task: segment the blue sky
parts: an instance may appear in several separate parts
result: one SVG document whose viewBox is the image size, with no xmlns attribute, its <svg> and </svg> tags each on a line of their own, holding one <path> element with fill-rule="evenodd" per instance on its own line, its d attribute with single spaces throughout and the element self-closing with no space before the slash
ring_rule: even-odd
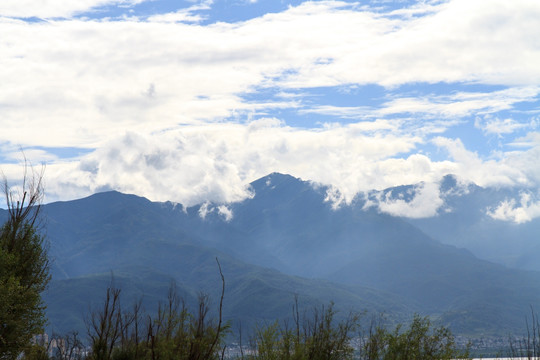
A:
<svg viewBox="0 0 540 360">
<path fill-rule="evenodd" d="M 275 170 L 336 187 L 346 202 L 358 192 L 414 183 L 435 184 L 447 173 L 456 174 L 464 183 L 473 182 L 483 186 L 516 187 L 530 194 L 527 205 L 517 202 L 515 208 L 536 206 L 540 181 L 540 88 L 539 3 L 533 0 L 359 1 L 200 0 L 53 0 L 39 3 L 29 0 L 4 0 L 0 6 L 0 110 L 0 167 L 6 176 L 16 182 L 20 175 L 21 148 L 32 164 L 46 164 L 47 201 L 72 199 L 109 189 L 133 193 L 155 200 L 170 200 L 189 205 L 206 201 L 233 202 L 250 196 L 245 184 Z M 440 193 L 429 194 L 439 204 Z M 418 214 L 434 215 L 432 208 Z"/>
</svg>

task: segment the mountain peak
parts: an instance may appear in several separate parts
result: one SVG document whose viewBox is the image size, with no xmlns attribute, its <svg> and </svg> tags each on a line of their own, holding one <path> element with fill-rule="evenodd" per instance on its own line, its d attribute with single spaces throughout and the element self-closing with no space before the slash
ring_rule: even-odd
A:
<svg viewBox="0 0 540 360">
<path fill-rule="evenodd" d="M 320 203 L 323 203 L 324 196 L 321 196 L 320 191 L 315 189 L 312 182 L 303 180 L 290 175 L 274 172 L 255 181 L 250 184 L 254 197 L 253 199 L 257 199 L 258 201 L 266 206 L 270 206 L 270 204 L 275 204 L 293 201 L 293 199 L 297 199 L 294 201 L 301 201 L 298 199 L 306 199 L 306 197 L 316 197 Z"/>
<path fill-rule="evenodd" d="M 447 174 L 441 179 L 440 183 L 440 187 L 441 191 L 445 192 L 452 189 L 456 188 L 458 183 L 458 179 L 456 175 L 452 174 Z"/>
<path fill-rule="evenodd" d="M 255 181 L 262 181 L 260 180 L 271 181 L 281 182 L 286 181 L 301 181 L 301 179 L 288 174 L 281 173 L 277 172 L 273 172 Z"/>
</svg>

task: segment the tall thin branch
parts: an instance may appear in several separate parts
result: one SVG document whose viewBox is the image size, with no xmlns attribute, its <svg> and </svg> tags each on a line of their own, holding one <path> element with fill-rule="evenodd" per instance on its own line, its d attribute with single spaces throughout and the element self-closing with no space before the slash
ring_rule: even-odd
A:
<svg viewBox="0 0 540 360">
<path fill-rule="evenodd" d="M 219 338 L 221 334 L 222 326 L 222 314 L 223 302 L 225 290 L 225 278 L 222 272 L 221 266 L 219 261 L 217 257 L 216 256 L 216 260 L 221 278 L 222 282 L 222 288 L 220 300 L 219 311 L 219 317 L 217 329 L 215 337 L 211 346 L 208 351 L 207 356 L 204 358 L 208 359 L 213 352 L 219 340 Z"/>
</svg>

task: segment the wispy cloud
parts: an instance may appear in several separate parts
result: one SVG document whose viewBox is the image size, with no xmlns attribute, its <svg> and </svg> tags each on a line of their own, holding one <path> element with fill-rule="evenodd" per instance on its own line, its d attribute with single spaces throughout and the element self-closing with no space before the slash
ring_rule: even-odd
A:
<svg viewBox="0 0 540 360">
<path fill-rule="evenodd" d="M 540 93 L 540 88 L 535 86 L 519 88 L 511 88 L 490 92 L 460 92 L 448 95 L 439 95 L 429 94 L 403 97 L 399 95 L 395 96 L 389 95 L 394 98 L 377 106 L 346 106 L 318 105 L 302 109 L 299 113 L 311 113 L 338 116 L 344 118 L 373 118 L 391 115 L 413 115 L 422 117 L 454 119 L 479 114 L 489 114 L 511 109 L 516 103 L 537 101 Z"/>
<path fill-rule="evenodd" d="M 208 17 L 200 13 L 202 11 L 211 9 L 211 5 L 213 4 L 213 0 L 203 0 L 198 3 L 193 5 L 186 8 L 181 9 L 175 12 L 155 15 L 148 17 L 146 21 L 154 22 L 158 22 L 173 23 L 177 22 L 194 23 L 199 23 Z"/>
<path fill-rule="evenodd" d="M 520 123 L 510 118 L 502 119 L 498 118 L 486 117 L 477 117 L 475 121 L 475 127 L 481 129 L 484 133 L 489 134 L 495 134 L 500 136 L 502 134 L 509 134 L 521 129 L 528 127 L 528 124 Z"/>
<path fill-rule="evenodd" d="M 382 105 L 382 109 L 378 111 L 379 115 L 407 113 L 418 114 L 424 114 L 431 117 L 441 117 L 450 118 L 470 116 L 474 114 L 488 114 L 511 109 L 515 103 L 536 101 L 540 91 L 540 87 L 532 86 L 533 87 L 513 88 L 490 92 L 459 92 L 455 94 L 447 95 L 431 95 L 401 98 L 397 98 Z"/>
</svg>

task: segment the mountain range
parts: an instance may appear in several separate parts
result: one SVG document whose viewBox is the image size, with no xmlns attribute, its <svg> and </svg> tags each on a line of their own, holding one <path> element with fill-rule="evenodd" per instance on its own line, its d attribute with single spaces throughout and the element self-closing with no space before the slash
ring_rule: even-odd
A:
<svg viewBox="0 0 540 360">
<path fill-rule="evenodd" d="M 283 174 L 273 173 L 250 184 L 253 196 L 241 202 L 226 204 L 206 203 L 187 208 L 170 202 L 152 202 L 144 198 L 111 191 L 72 201 L 51 203 L 43 206 L 46 235 L 50 242 L 53 280 L 45 294 L 51 328 L 60 332 L 84 328 L 84 317 L 102 301 L 105 289 L 112 281 L 121 288 L 127 302 L 142 298 L 146 308 L 151 309 L 166 296 L 168 285 L 174 280 L 188 305 L 194 305 L 199 292 L 206 292 L 217 302 L 221 286 L 216 257 L 221 265 L 226 281 L 224 318 L 247 326 L 289 316 L 296 296 L 303 310 L 333 301 L 342 314 L 350 310 L 384 313 L 390 321 L 403 321 L 415 313 L 427 315 L 459 334 L 472 335 L 504 335 L 524 331 L 524 319 L 532 307 L 540 303 L 540 274 L 534 261 L 534 235 L 539 225 L 534 221 L 521 225 L 498 221 L 486 215 L 486 209 L 513 195 L 504 189 L 485 189 L 469 183 L 464 189 L 453 176 L 446 176 L 439 185 L 445 197 L 445 208 L 434 216 L 414 219 L 387 214 L 368 203 L 378 199 L 412 199 L 417 185 L 406 186 L 358 196 L 350 202 L 337 206 L 327 197 L 331 188 Z"/>
</svg>

